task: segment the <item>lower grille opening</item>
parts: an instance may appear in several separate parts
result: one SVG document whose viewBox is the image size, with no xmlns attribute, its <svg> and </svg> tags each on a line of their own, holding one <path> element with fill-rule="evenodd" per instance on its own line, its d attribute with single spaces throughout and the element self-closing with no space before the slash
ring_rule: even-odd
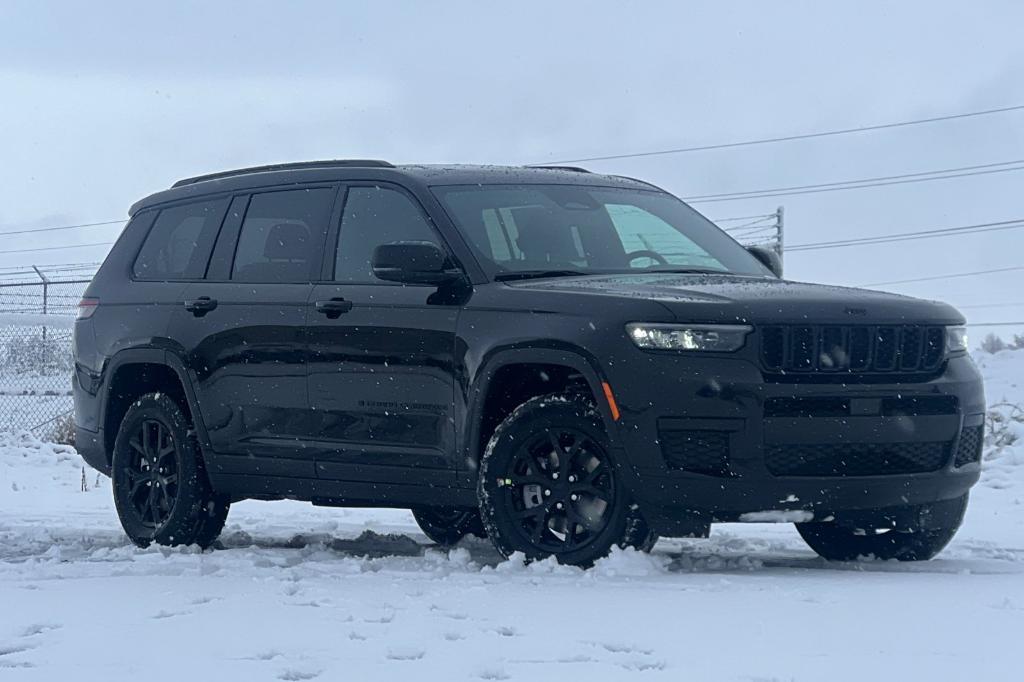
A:
<svg viewBox="0 0 1024 682">
<path fill-rule="evenodd" d="M 958 404 L 956 396 L 918 396 L 914 397 L 884 398 L 881 403 L 881 415 L 886 416 L 913 416 L 946 415 L 957 414 Z"/>
<path fill-rule="evenodd" d="M 956 396 L 927 396 L 872 398 L 847 398 L 820 396 L 803 398 L 769 398 L 764 404 L 764 417 L 772 418 L 843 417 L 857 415 L 904 416 L 933 416 L 957 414 L 958 404 Z"/>
<path fill-rule="evenodd" d="M 981 458 L 983 445 L 983 426 L 978 426 L 966 427 L 962 430 L 954 462 L 954 467 L 961 467 L 973 463 L 979 462 Z"/>
<path fill-rule="evenodd" d="M 729 432 L 706 430 L 688 430 L 670 429 L 660 431 L 659 435 L 663 456 L 668 467 L 673 470 L 717 476 L 729 476 Z"/>
<path fill-rule="evenodd" d="M 851 415 L 849 399 L 833 397 L 817 397 L 813 398 L 773 398 L 766 400 L 764 408 L 764 417 L 769 418 L 796 418 L 819 417 L 845 417 Z"/>
<path fill-rule="evenodd" d="M 915 442 L 911 443 L 842 443 L 820 444 L 771 444 L 766 446 L 765 459 L 769 471 L 776 476 L 865 476 L 922 473 L 938 470 L 948 461 L 950 450 L 949 442 Z"/>
</svg>

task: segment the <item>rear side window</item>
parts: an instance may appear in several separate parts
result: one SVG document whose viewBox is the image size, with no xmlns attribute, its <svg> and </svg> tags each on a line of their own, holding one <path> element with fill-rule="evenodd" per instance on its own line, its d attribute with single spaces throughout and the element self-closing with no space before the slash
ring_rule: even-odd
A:
<svg viewBox="0 0 1024 682">
<path fill-rule="evenodd" d="M 242 224 L 233 263 L 231 279 L 237 281 L 273 283 L 310 281 L 312 269 L 320 266 L 323 238 L 329 219 L 335 193 L 334 188 L 315 188 L 261 193 L 252 196 Z"/>
<path fill-rule="evenodd" d="M 199 279 L 204 277 L 208 261 L 228 203 L 225 198 L 175 206 L 161 210 L 146 238 L 133 266 L 133 274 L 136 279 L 152 280 Z"/>
</svg>

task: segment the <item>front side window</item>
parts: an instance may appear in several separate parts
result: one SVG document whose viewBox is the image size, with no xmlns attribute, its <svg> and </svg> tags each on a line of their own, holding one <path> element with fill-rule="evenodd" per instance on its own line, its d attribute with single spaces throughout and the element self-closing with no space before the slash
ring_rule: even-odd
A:
<svg viewBox="0 0 1024 682">
<path fill-rule="evenodd" d="M 210 254 L 224 215 L 228 199 L 217 199 L 180 205 L 161 210 L 143 244 L 133 266 L 134 278 L 145 280 L 171 280 L 198 279 L 204 277 Z"/>
<path fill-rule="evenodd" d="M 319 267 L 323 238 L 329 219 L 335 193 L 333 188 L 313 188 L 262 193 L 252 195 L 241 228 L 235 254 L 231 277 L 234 281 L 273 283 L 310 282 L 314 267 Z"/>
<path fill-rule="evenodd" d="M 689 206 L 667 193 L 649 190 L 567 185 L 477 185 L 433 187 L 435 193 L 479 255 L 482 264 L 493 278 L 513 277 L 517 274 L 562 271 L 590 274 L 642 272 L 715 272 L 767 276 L 769 272 L 741 246 Z"/>
<path fill-rule="evenodd" d="M 402 191 L 386 187 L 374 186 L 356 186 L 349 189 L 344 206 L 335 263 L 335 280 L 340 282 L 386 284 L 373 274 L 371 264 L 373 253 L 377 246 L 393 242 L 407 241 L 430 242 L 440 245 L 428 220 L 418 205 Z"/>
</svg>

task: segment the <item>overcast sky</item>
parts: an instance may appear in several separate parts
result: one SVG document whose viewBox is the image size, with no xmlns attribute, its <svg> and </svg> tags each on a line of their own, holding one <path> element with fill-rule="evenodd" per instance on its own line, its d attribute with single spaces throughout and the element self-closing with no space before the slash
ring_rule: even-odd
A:
<svg viewBox="0 0 1024 682">
<path fill-rule="evenodd" d="M 122 218 L 132 202 L 185 176 L 244 165 L 319 158 L 382 158 L 397 162 L 525 163 L 707 144 L 865 125 L 1024 104 L 1024 2 L 672 2 L 658 3 L 588 2 L 426 3 L 184 3 L 4 2 L 0 7 L 0 231 Z M 1024 159 L 1024 111 L 894 130 L 743 148 L 584 164 L 593 170 L 640 176 L 682 196 L 836 181 Z M 1024 218 L 1024 171 L 881 188 L 695 205 L 712 218 L 764 213 L 786 206 L 788 244 Z M 792 278 L 852 284 L 1024 265 L 1024 229 L 971 236 L 789 254 L 786 273 Z M 1024 271 L 889 287 L 895 291 L 951 301 L 975 321 L 1024 320 Z M 0 239 L 1 250 L 110 241 L 120 228 L 113 226 Z M 100 260 L 105 246 L 0 256 L 0 266 Z M 973 308 L 1003 301 L 1017 307 Z"/>
</svg>

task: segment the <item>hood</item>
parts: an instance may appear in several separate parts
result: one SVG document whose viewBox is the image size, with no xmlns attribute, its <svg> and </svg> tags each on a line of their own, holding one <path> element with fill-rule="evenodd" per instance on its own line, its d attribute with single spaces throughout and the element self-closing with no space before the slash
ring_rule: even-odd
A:
<svg viewBox="0 0 1024 682">
<path fill-rule="evenodd" d="M 512 283 L 513 287 L 534 290 L 651 300 L 663 304 L 681 321 L 691 322 L 810 323 L 840 324 L 863 323 L 906 324 L 919 323 L 942 324 L 962 324 L 965 318 L 949 304 L 882 292 L 844 287 L 747 276 L 661 273 L 641 273 L 534 280 Z"/>
</svg>

